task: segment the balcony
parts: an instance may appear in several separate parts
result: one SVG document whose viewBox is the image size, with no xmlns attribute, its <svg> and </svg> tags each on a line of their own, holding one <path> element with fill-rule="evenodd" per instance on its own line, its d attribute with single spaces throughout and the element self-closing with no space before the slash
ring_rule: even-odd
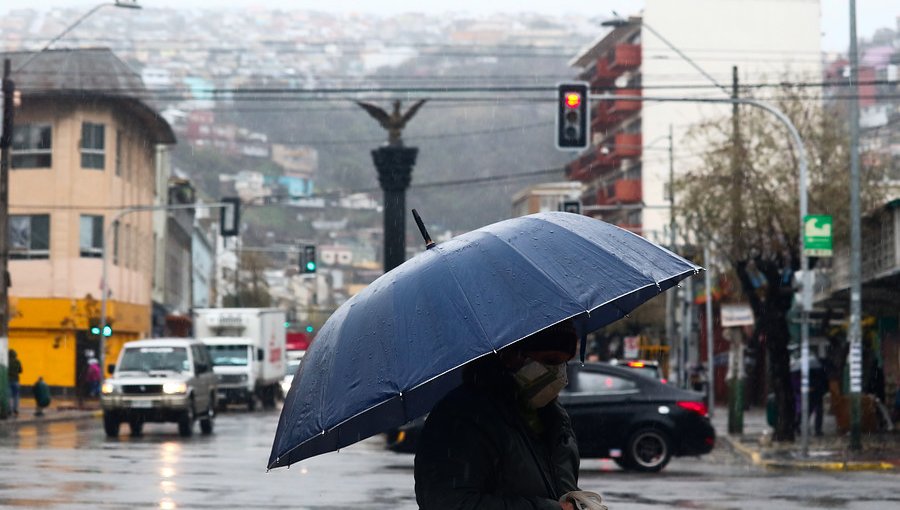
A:
<svg viewBox="0 0 900 510">
<path fill-rule="evenodd" d="M 611 105 L 608 106 L 608 113 L 620 119 L 628 115 L 629 115 L 641 110 L 641 102 L 636 100 L 618 99 L 611 101 Z M 615 95 L 624 97 L 633 96 L 641 96 L 641 89 L 619 89 L 615 91 Z"/>
<path fill-rule="evenodd" d="M 642 199 L 641 179 L 619 179 L 605 188 L 598 190 L 596 199 L 599 205 L 628 204 L 633 204 L 640 203 Z"/>
<path fill-rule="evenodd" d="M 570 180 L 576 180 L 584 182 L 589 182 L 606 171 L 615 167 L 618 163 L 617 157 L 610 153 L 603 153 L 596 147 L 592 147 L 580 157 L 567 165 L 567 175 Z"/>
<path fill-rule="evenodd" d="M 638 44 L 618 44 L 610 54 L 611 57 L 609 67 L 620 74 L 624 71 L 640 68 L 641 63 L 641 46 Z"/>
<path fill-rule="evenodd" d="M 612 86 L 615 80 L 620 74 L 622 73 L 611 68 L 608 59 L 604 57 L 597 58 L 597 60 L 593 70 L 593 73 L 589 80 L 592 87 L 603 88 Z"/>
<path fill-rule="evenodd" d="M 633 158 L 640 157 L 642 150 L 642 138 L 641 134 L 629 133 L 616 133 L 614 141 L 615 147 L 614 151 L 616 156 L 622 158 Z"/>
</svg>

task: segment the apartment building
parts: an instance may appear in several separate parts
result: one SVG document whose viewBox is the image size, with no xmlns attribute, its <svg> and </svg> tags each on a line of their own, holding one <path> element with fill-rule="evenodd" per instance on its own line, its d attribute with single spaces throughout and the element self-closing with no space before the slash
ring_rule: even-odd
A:
<svg viewBox="0 0 900 510">
<path fill-rule="evenodd" d="M 739 82 L 746 85 L 780 82 L 787 78 L 821 80 L 820 8 L 818 0 L 646 0 L 642 13 L 623 20 L 574 57 L 569 64 L 579 70 L 579 78 L 590 83 L 595 96 L 601 92 L 623 97 L 646 96 L 726 98 L 731 94 L 732 66 L 737 66 Z M 585 183 L 582 199 L 587 214 L 621 226 L 660 243 L 669 244 L 670 203 L 669 198 L 670 164 L 675 176 L 699 164 L 704 141 L 686 137 L 687 132 L 701 121 L 728 116 L 731 106 L 627 100 L 614 98 L 592 104 L 592 145 L 567 166 L 567 178 Z M 669 161 L 669 128 L 673 133 L 672 162 Z M 773 129 L 783 129 L 773 117 Z M 785 151 L 790 149 L 785 132 Z M 693 64 L 700 67 L 709 77 L 704 76 Z"/>
<path fill-rule="evenodd" d="M 90 332 L 100 321 L 103 258 L 106 254 L 109 291 L 108 316 L 112 331 L 107 343 L 106 359 L 113 360 L 123 342 L 149 334 L 154 240 L 150 213 L 118 214 L 128 206 L 152 204 L 160 192 L 155 179 L 157 146 L 176 143 L 171 127 L 139 98 L 143 85 L 139 76 L 107 49 L 8 53 L 0 57 L 12 59 L 13 78 L 23 97 L 16 111 L 9 182 L 11 306 L 10 345 L 24 362 L 23 384 L 29 384 L 41 376 L 56 390 L 77 388 L 88 359 L 99 356 L 100 337 Z M 115 218 L 121 218 L 117 228 L 111 228 Z"/>
</svg>

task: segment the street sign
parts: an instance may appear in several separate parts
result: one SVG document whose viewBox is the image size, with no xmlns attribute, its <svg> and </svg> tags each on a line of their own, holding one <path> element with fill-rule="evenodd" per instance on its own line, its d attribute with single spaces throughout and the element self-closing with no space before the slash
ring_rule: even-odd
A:
<svg viewBox="0 0 900 510">
<path fill-rule="evenodd" d="M 829 215 L 808 215 L 804 217 L 804 230 L 803 234 L 804 244 L 804 255 L 815 257 L 832 257 L 832 217 Z"/>
<path fill-rule="evenodd" d="M 754 322 L 753 312 L 751 308 L 748 304 L 742 303 L 740 304 L 723 304 L 720 309 L 721 321 L 721 327 L 753 326 Z"/>
</svg>

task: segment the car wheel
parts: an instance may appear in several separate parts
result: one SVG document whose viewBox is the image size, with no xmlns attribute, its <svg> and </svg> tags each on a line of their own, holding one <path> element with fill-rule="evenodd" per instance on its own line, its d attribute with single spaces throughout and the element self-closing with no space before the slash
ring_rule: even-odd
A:
<svg viewBox="0 0 900 510">
<path fill-rule="evenodd" d="M 200 421 L 200 426 L 202 434 L 207 435 L 211 434 L 214 429 L 214 421 L 215 415 L 214 406 L 211 404 L 207 410 L 206 414 Z"/>
<path fill-rule="evenodd" d="M 183 437 L 188 437 L 192 435 L 194 418 L 193 403 L 191 403 L 188 408 L 183 412 L 178 421 L 178 425 L 179 435 Z"/>
<path fill-rule="evenodd" d="M 252 393 L 248 395 L 246 404 L 247 406 L 247 410 L 250 412 L 254 411 L 256 407 L 256 399 L 255 395 Z"/>
<path fill-rule="evenodd" d="M 109 413 L 103 413 L 103 419 L 104 431 L 108 437 L 118 437 L 119 434 L 120 424 L 121 423 L 118 417 L 113 415 Z"/>
<path fill-rule="evenodd" d="M 632 434 L 628 441 L 625 454 L 625 458 L 629 468 L 643 472 L 657 472 L 663 469 L 670 460 L 672 453 L 671 442 L 665 432 L 654 428 L 643 428 Z"/>
<path fill-rule="evenodd" d="M 138 418 L 132 418 L 129 422 L 130 431 L 131 435 L 136 437 L 142 435 L 142 429 L 144 422 Z"/>
</svg>

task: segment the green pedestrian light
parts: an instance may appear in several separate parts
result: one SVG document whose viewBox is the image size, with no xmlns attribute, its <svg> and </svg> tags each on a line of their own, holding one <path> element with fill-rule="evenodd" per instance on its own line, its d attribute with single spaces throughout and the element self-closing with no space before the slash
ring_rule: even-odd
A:
<svg viewBox="0 0 900 510">
<path fill-rule="evenodd" d="M 308 325 L 306 328 L 306 332 L 309 333 L 315 332 L 314 331 L 314 327 L 312 325 Z"/>
<path fill-rule="evenodd" d="M 99 335 L 100 333 L 100 328 L 96 326 L 95 327 L 91 327 L 90 331 L 92 335 Z"/>
<path fill-rule="evenodd" d="M 112 330 L 111 326 L 107 325 L 103 327 L 103 336 L 106 337 L 110 337 L 112 334 Z"/>
</svg>

